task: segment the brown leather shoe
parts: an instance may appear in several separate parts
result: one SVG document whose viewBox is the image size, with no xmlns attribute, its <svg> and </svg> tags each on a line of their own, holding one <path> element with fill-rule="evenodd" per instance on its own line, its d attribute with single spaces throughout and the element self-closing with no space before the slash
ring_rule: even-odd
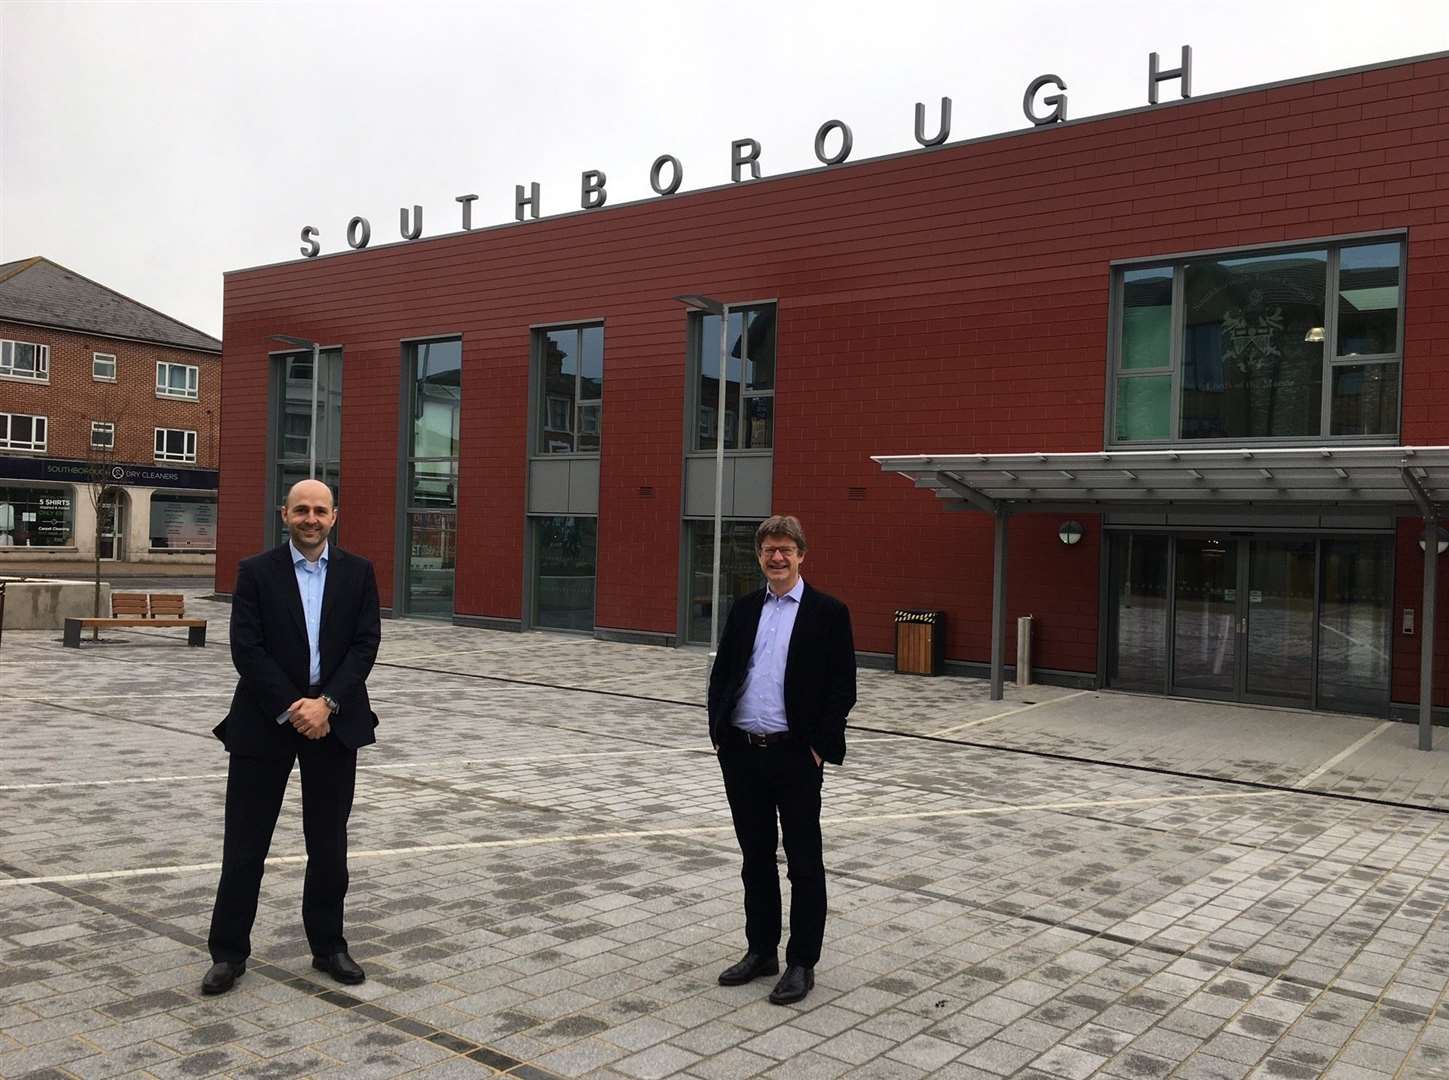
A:
<svg viewBox="0 0 1449 1080">
<path fill-rule="evenodd" d="M 365 981 L 365 972 L 351 957 L 348 952 L 344 951 L 325 957 L 313 956 L 312 967 L 328 974 L 338 982 L 349 985 L 356 985 Z"/>
<path fill-rule="evenodd" d="M 724 970 L 718 977 L 719 984 L 728 986 L 745 984 L 760 976 L 778 974 L 779 968 L 777 955 L 765 955 L 748 952 L 740 961 Z"/>
<path fill-rule="evenodd" d="M 769 995 L 770 1002 L 780 1005 L 790 1004 L 802 1000 L 814 986 L 813 969 L 795 965 L 787 965 L 785 972 Z"/>
<path fill-rule="evenodd" d="M 245 962 L 220 961 L 213 964 L 203 977 L 201 990 L 204 995 L 217 995 L 229 991 L 246 970 Z"/>
</svg>

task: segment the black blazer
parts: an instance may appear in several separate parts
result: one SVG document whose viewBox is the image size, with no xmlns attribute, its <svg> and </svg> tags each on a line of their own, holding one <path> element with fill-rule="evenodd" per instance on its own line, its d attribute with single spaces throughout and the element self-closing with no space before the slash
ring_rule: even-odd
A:
<svg viewBox="0 0 1449 1080">
<path fill-rule="evenodd" d="M 230 752 L 263 757 L 288 757 L 303 737 L 289 724 L 275 721 L 296 699 L 308 696 L 310 659 L 303 608 L 288 543 L 240 562 L 233 594 L 230 633 L 231 653 L 239 678 L 228 715 L 213 731 Z M 353 749 L 375 742 L 376 715 L 372 712 L 365 683 L 380 645 L 380 606 L 372 562 L 331 546 L 329 556 L 319 632 L 321 689 L 339 702 L 340 710 L 331 722 L 332 731 L 343 744 Z"/>
<path fill-rule="evenodd" d="M 841 765 L 846 751 L 844 732 L 848 713 L 856 701 L 856 665 L 849 611 L 844 603 L 806 584 L 797 612 L 787 656 L 784 686 L 785 713 L 791 734 L 807 742 L 824 760 Z M 744 687 L 766 592 L 764 588 L 737 599 L 728 615 L 709 682 L 708 705 L 711 742 L 720 746 Z"/>
</svg>

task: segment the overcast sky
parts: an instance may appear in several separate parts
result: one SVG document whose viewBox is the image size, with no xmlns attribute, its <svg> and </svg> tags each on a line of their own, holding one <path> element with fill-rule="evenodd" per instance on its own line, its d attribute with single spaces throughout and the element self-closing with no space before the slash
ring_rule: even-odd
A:
<svg viewBox="0 0 1449 1080">
<path fill-rule="evenodd" d="M 1447 0 L 1151 0 L 973 2 L 736 0 L 730 3 L 488 0 L 478 4 L 150 3 L 0 0 L 0 262 L 40 254 L 210 333 L 220 335 L 224 270 L 299 258 L 299 228 L 316 225 L 324 253 L 345 250 L 345 223 L 355 214 L 371 219 L 374 245 L 398 239 L 398 207 L 423 205 L 425 237 L 459 229 L 458 194 L 475 193 L 474 226 L 512 220 L 514 184 L 541 183 L 544 216 L 578 208 L 580 172 L 606 171 L 610 204 L 647 197 L 650 163 L 666 152 L 683 161 L 683 192 L 726 183 L 731 139 L 757 138 L 765 176 L 811 167 L 816 127 L 838 117 L 855 132 L 854 160 L 912 149 L 914 103 L 926 102 L 931 126 L 942 95 L 954 99 L 951 141 L 1027 127 L 1020 100 L 1031 78 L 1050 71 L 1066 81 L 1072 120 L 1145 104 L 1148 52 L 1176 67 L 1179 46 L 1192 44 L 1195 96 L 1449 48 Z"/>
</svg>

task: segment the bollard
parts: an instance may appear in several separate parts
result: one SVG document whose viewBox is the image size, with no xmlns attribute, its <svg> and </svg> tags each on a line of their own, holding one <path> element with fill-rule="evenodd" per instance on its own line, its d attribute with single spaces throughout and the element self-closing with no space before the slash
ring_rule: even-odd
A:
<svg viewBox="0 0 1449 1080">
<path fill-rule="evenodd" d="M 1031 685 L 1031 643 L 1033 616 L 1020 616 L 1017 621 L 1017 639 L 1016 684 L 1018 688 L 1025 688 Z"/>
</svg>

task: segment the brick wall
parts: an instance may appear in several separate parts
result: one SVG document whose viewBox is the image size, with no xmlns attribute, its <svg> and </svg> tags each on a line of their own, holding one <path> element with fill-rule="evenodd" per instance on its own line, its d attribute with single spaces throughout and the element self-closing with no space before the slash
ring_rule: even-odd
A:
<svg viewBox="0 0 1449 1080">
<path fill-rule="evenodd" d="M 159 426 L 197 431 L 197 460 L 185 467 L 216 468 L 217 450 L 221 436 L 221 357 L 214 354 L 0 321 L 0 338 L 50 345 L 49 383 L 0 378 L 0 411 L 45 415 L 47 419 L 47 457 L 103 460 L 150 465 L 154 459 L 154 430 Z M 198 366 L 198 401 L 156 397 L 156 366 L 158 361 Z M 115 451 L 106 452 L 90 450 L 91 421 L 115 423 Z M 92 376 L 92 357 L 98 352 L 116 356 L 116 382 L 97 381 Z"/>
<path fill-rule="evenodd" d="M 597 623 L 670 633 L 676 629 L 686 318 L 671 296 L 698 291 L 732 302 L 777 297 L 780 311 L 774 497 L 776 509 L 801 514 L 812 538 L 806 577 L 852 604 L 859 648 L 889 652 L 895 606 L 943 607 L 949 614 L 948 656 L 983 661 L 989 654 L 991 523 L 979 514 L 955 513 L 872 464 L 869 454 L 1094 450 L 1102 447 L 1111 260 L 1401 228 L 1409 230 L 1404 439 L 1442 443 L 1449 309 L 1449 60 L 1439 59 L 1211 98 L 577 215 L 231 273 L 225 300 L 227 410 L 218 587 L 227 588 L 236 559 L 261 545 L 267 335 L 283 331 L 345 346 L 343 480 L 349 543 L 376 560 L 390 601 L 399 339 L 437 333 L 464 336 L 459 612 L 513 618 L 521 613 L 529 325 L 605 317 L 606 343 Z M 1100 525 L 1089 518 L 1087 540 L 1069 551 L 1054 540 L 1059 515 L 1024 516 L 1012 522 L 1010 615 L 1036 614 L 1040 667 L 1096 670 Z M 546 190 L 551 206 L 570 194 Z"/>
</svg>

